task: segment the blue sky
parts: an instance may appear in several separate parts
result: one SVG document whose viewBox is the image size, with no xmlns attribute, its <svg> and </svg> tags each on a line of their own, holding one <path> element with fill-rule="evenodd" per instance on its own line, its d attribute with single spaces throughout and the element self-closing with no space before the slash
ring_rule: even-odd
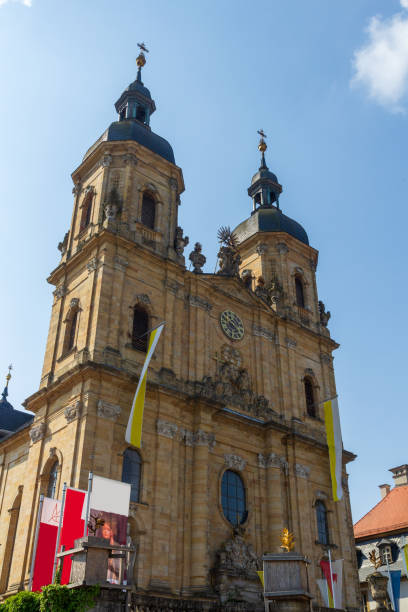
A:
<svg viewBox="0 0 408 612">
<path fill-rule="evenodd" d="M 407 462 L 406 437 L 407 256 L 406 251 L 408 185 L 406 167 L 408 88 L 408 0 L 271 0 L 175 1 L 41 0 L 0 0 L 1 138 L 0 157 L 0 197 L 3 227 L 0 243 L 2 275 L 0 370 L 6 374 L 8 362 L 14 362 L 14 376 L 10 386 L 10 399 L 16 407 L 38 388 L 53 292 L 44 279 L 59 261 L 57 246 L 68 227 L 72 208 L 71 174 L 86 150 L 116 117 L 113 103 L 136 75 L 137 42 L 144 40 L 150 50 L 143 78 L 155 98 L 157 110 L 152 119 L 152 129 L 170 141 L 186 182 L 179 219 L 191 243 L 202 241 L 208 271 L 213 271 L 217 252 L 216 232 L 219 225 L 235 226 L 250 214 L 251 204 L 245 190 L 258 166 L 257 131 L 261 126 L 268 136 L 267 162 L 283 184 L 282 211 L 303 224 L 314 247 L 321 251 L 318 272 L 319 295 L 332 313 L 331 334 L 342 346 L 334 355 L 345 447 L 359 455 L 349 467 L 353 514 L 356 521 L 380 499 L 378 484 L 392 481 L 387 469 Z"/>
</svg>

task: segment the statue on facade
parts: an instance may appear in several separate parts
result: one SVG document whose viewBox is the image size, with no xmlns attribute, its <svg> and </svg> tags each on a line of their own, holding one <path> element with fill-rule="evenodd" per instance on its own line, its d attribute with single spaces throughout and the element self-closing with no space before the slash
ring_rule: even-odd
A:
<svg viewBox="0 0 408 612">
<path fill-rule="evenodd" d="M 110 192 L 107 200 L 104 205 L 104 211 L 105 219 L 109 222 L 115 221 L 118 213 L 119 213 L 121 208 L 120 203 L 120 198 L 116 187 L 113 187 Z"/>
<path fill-rule="evenodd" d="M 218 259 L 219 269 L 218 274 L 228 276 L 239 276 L 239 266 L 241 262 L 241 258 L 238 252 L 238 241 L 235 235 L 228 226 L 222 226 L 218 231 L 217 235 L 219 242 L 221 245 L 218 254 Z"/>
<path fill-rule="evenodd" d="M 183 229 L 179 226 L 177 226 L 175 231 L 174 248 L 178 256 L 183 256 L 184 249 L 189 243 L 189 237 L 187 236 L 183 237 Z"/>
<path fill-rule="evenodd" d="M 195 244 L 194 251 L 190 252 L 189 259 L 193 265 L 193 273 L 198 274 L 202 273 L 202 268 L 206 262 L 206 257 L 202 253 L 202 246 L 198 241 Z"/>
<path fill-rule="evenodd" d="M 252 271 L 248 269 L 244 269 L 246 270 L 243 270 L 241 277 L 243 281 L 245 286 L 247 289 L 251 289 L 253 277 L 252 275 Z"/>
<path fill-rule="evenodd" d="M 330 311 L 326 311 L 325 306 L 325 304 L 321 301 L 320 300 L 318 304 L 319 308 L 320 322 L 324 327 L 327 327 L 329 319 L 331 318 L 331 314 Z"/>
<path fill-rule="evenodd" d="M 283 297 L 283 288 L 279 281 L 278 277 L 277 277 L 276 273 L 273 273 L 271 280 L 268 287 L 268 293 L 271 305 L 276 305 L 276 307 Z"/>
<path fill-rule="evenodd" d="M 62 241 L 58 243 L 58 249 L 61 253 L 61 255 L 62 257 L 65 253 L 67 248 L 68 242 L 69 232 L 70 231 L 66 232 L 64 237 Z"/>
<path fill-rule="evenodd" d="M 267 303 L 269 302 L 269 294 L 267 289 L 265 285 L 265 281 L 263 277 L 259 276 L 257 280 L 257 283 L 255 289 L 255 293 L 257 297 L 258 297 Z"/>
</svg>

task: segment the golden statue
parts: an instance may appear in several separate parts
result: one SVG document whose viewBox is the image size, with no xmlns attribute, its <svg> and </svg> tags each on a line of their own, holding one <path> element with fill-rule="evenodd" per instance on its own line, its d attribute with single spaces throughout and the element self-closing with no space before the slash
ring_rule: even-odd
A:
<svg viewBox="0 0 408 612">
<path fill-rule="evenodd" d="M 289 532 L 290 531 L 286 528 L 285 527 L 282 531 L 280 538 L 281 542 L 281 548 L 286 552 L 290 552 L 294 547 L 295 543 L 295 539 L 293 533 Z"/>
<path fill-rule="evenodd" d="M 376 570 L 377 569 L 382 565 L 382 561 L 380 556 L 377 556 L 375 549 L 371 549 L 373 550 L 369 553 L 369 560 Z"/>
</svg>

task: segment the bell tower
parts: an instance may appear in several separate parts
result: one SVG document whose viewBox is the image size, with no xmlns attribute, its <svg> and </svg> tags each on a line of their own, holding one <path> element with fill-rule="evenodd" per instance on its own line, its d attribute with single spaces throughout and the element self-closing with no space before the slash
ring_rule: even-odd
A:
<svg viewBox="0 0 408 612">
<path fill-rule="evenodd" d="M 125 336 L 131 332 L 119 324 L 110 308 L 121 299 L 124 272 L 138 256 L 139 249 L 148 252 L 154 260 L 158 257 L 184 267 L 183 248 L 189 242 L 178 225 L 178 208 L 184 187 L 182 171 L 176 164 L 172 147 L 166 140 L 153 132 L 150 126 L 150 118 L 156 107 L 149 90 L 143 85 L 141 74 L 146 61 L 144 45 L 140 45 L 141 50 L 137 60 L 137 77 L 122 93 L 115 105 L 119 119 L 111 124 L 85 154 L 81 163 L 72 173 L 74 204 L 70 228 L 58 246 L 61 253 L 60 263 L 47 280 L 56 287 L 41 386 L 48 384 L 68 368 L 82 359 L 104 360 L 107 352 L 113 355 L 118 354 L 120 344 L 127 344 Z"/>
</svg>

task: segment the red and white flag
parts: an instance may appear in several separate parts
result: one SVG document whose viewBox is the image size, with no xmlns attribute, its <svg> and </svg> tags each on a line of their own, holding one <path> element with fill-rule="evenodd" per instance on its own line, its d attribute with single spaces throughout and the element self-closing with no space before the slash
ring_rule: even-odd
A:
<svg viewBox="0 0 408 612">
<path fill-rule="evenodd" d="M 32 591 L 40 591 L 43 586 L 49 585 L 52 581 L 53 566 L 61 508 L 61 501 L 46 497 L 43 501 L 38 534 L 38 540 L 34 564 L 32 584 Z"/>
<path fill-rule="evenodd" d="M 80 538 L 84 535 L 84 521 L 82 517 L 84 505 L 86 504 L 86 500 L 87 492 L 71 488 L 67 488 L 66 492 L 60 540 L 60 550 L 68 550 L 74 548 L 74 540 Z M 68 555 L 60 559 L 62 560 L 61 584 L 68 584 L 70 580 L 70 575 L 72 562 L 70 556 Z"/>
</svg>

